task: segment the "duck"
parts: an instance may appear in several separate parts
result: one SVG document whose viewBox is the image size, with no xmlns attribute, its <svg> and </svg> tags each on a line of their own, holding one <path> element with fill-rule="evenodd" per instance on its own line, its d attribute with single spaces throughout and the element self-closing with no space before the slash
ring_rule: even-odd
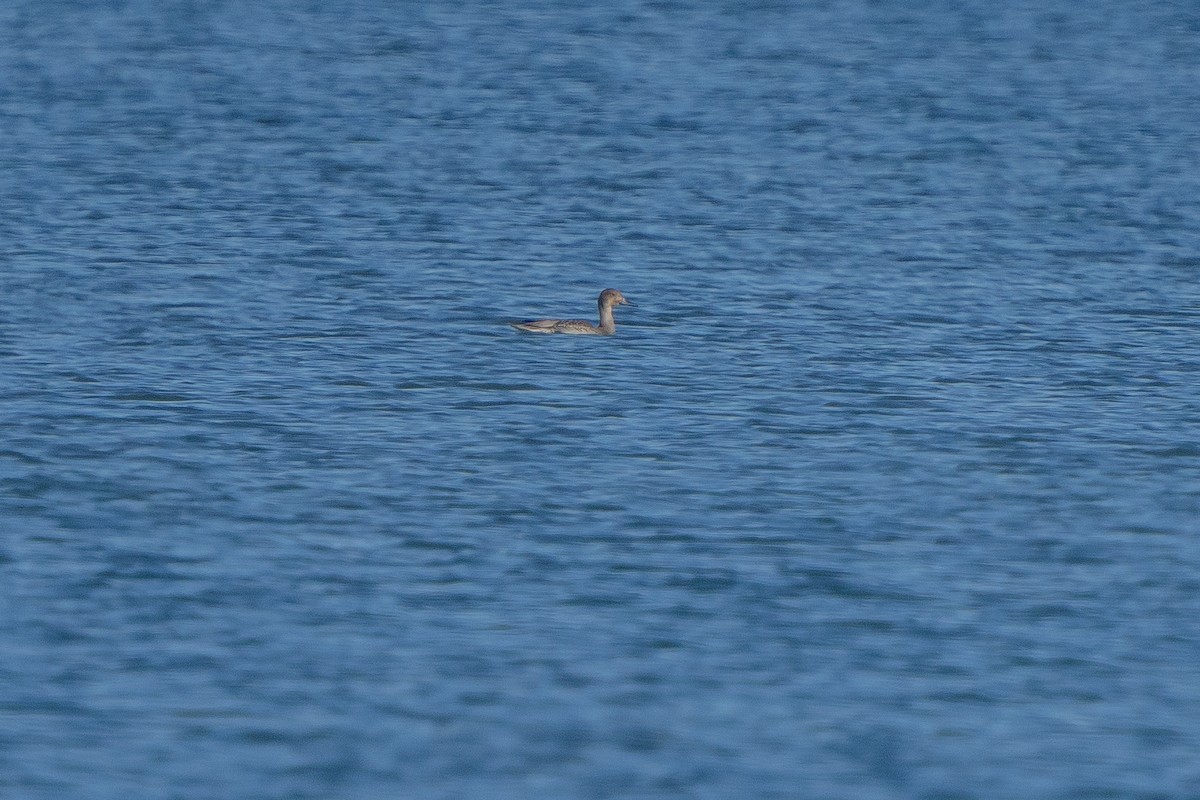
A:
<svg viewBox="0 0 1200 800">
<path fill-rule="evenodd" d="M 580 334 L 585 335 L 612 335 L 617 331 L 612 309 L 617 305 L 634 305 L 618 290 L 609 288 L 602 291 L 598 298 L 599 318 L 600 322 L 598 326 L 584 320 L 539 319 L 508 323 L 513 327 L 521 331 L 540 333 Z"/>
</svg>

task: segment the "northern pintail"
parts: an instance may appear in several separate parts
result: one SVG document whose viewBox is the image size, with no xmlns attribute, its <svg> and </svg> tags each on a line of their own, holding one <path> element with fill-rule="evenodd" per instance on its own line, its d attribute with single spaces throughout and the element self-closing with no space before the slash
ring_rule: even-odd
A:
<svg viewBox="0 0 1200 800">
<path fill-rule="evenodd" d="M 583 320 L 542 319 L 508 323 L 518 330 L 539 333 L 611 335 L 616 329 L 613 313 L 613 306 L 623 304 L 634 305 L 616 289 L 606 289 L 599 294 L 598 302 L 600 325 L 597 326 Z"/>
</svg>

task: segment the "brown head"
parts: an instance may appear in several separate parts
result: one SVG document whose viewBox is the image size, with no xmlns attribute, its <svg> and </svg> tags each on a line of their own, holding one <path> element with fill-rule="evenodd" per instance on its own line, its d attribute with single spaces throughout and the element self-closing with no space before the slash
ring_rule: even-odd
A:
<svg viewBox="0 0 1200 800">
<path fill-rule="evenodd" d="M 599 296 L 598 302 L 599 308 L 611 307 L 624 304 L 630 305 L 634 305 L 624 297 L 622 293 L 618 290 L 609 288 L 604 290 Z"/>
</svg>

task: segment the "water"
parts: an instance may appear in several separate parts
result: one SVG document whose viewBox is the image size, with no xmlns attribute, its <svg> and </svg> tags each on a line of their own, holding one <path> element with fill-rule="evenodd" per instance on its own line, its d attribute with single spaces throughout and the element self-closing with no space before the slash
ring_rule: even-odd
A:
<svg viewBox="0 0 1200 800">
<path fill-rule="evenodd" d="M 1200 11 L 1191 3 L 760 2 L 454 3 L 28 3 L 0 4 L 0 796 L 7 798 L 1200 798 L 1200 347 Z M 522 336 L 503 323 L 536 315 L 588 316 L 607 285 L 629 295 L 615 338 Z"/>
</svg>

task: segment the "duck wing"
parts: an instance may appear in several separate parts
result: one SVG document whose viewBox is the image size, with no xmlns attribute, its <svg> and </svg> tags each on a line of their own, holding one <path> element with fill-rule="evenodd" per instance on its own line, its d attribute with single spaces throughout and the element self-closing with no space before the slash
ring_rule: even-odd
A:
<svg viewBox="0 0 1200 800">
<path fill-rule="evenodd" d="M 592 323 L 584 320 L 559 320 L 554 327 L 554 332 L 565 334 L 594 334 L 601 333 L 600 329 Z"/>
<path fill-rule="evenodd" d="M 542 319 L 508 323 L 513 327 L 519 330 L 538 333 L 587 334 L 595 334 L 600 330 L 591 323 L 584 320 L 573 320 Z"/>
<path fill-rule="evenodd" d="M 519 330 L 538 333 L 556 333 L 555 326 L 561 323 L 561 320 L 547 319 L 541 319 L 539 320 L 529 320 L 521 322 L 514 322 L 508 323 L 513 327 Z"/>
</svg>

